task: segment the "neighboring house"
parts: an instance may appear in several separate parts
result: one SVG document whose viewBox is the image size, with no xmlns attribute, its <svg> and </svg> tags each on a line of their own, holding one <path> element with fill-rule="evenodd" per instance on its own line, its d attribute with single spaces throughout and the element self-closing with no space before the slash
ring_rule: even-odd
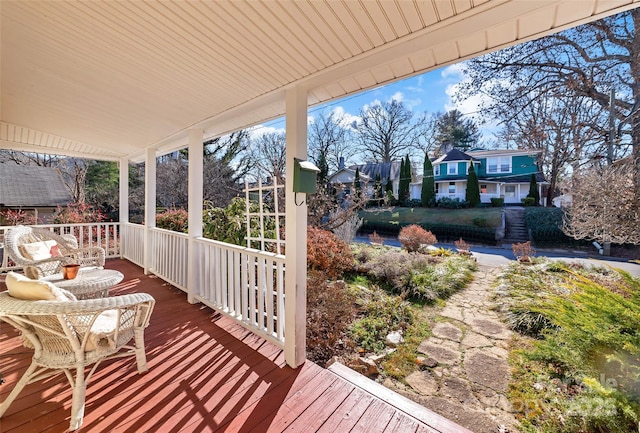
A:
<svg viewBox="0 0 640 433">
<path fill-rule="evenodd" d="M 473 163 L 478 177 L 482 203 L 490 203 L 491 198 L 504 198 L 504 203 L 520 203 L 529 193 L 531 174 L 535 174 L 541 198 L 542 185 L 547 184 L 542 173 L 538 169 L 537 162 L 540 152 L 529 150 L 493 150 L 475 149 L 465 152 L 454 149 L 433 161 L 435 186 L 437 200 L 446 197 L 456 199 L 465 200 L 467 180 L 469 166 Z"/>
<path fill-rule="evenodd" d="M 3 162 L 0 166 L 0 211 L 9 210 L 22 210 L 34 215 L 37 221 L 47 222 L 52 219 L 58 206 L 64 207 L 72 202 L 72 197 L 63 181 L 61 174 L 57 169 L 48 167 L 17 165 Z"/>
<path fill-rule="evenodd" d="M 393 193 L 395 197 L 397 197 L 399 182 L 401 162 L 395 161 L 386 163 L 369 163 L 358 165 L 352 165 L 348 167 L 343 167 L 329 177 L 329 182 L 337 189 L 338 193 L 351 194 L 354 188 L 353 183 L 356 169 L 359 169 L 362 191 L 370 198 L 373 194 L 373 187 L 377 173 L 380 175 L 383 191 L 385 190 L 386 182 L 390 179 L 392 183 Z"/>
</svg>

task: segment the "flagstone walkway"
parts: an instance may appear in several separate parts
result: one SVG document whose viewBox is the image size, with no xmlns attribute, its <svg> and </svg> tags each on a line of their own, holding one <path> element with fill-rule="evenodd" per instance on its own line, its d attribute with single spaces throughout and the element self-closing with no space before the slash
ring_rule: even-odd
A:
<svg viewBox="0 0 640 433">
<path fill-rule="evenodd" d="M 385 385 L 438 413 L 478 433 L 518 433 L 517 424 L 511 406 L 505 395 L 510 377 L 510 371 L 507 361 L 509 343 L 512 333 L 500 319 L 499 314 L 494 311 L 496 301 L 491 299 L 493 292 L 492 285 L 500 269 L 479 265 L 474 281 L 464 290 L 449 298 L 444 308 L 434 309 L 432 325 L 433 336 L 421 343 L 418 349 L 424 356 L 421 360 L 424 367 L 406 378 L 407 385 L 387 379 Z"/>
</svg>

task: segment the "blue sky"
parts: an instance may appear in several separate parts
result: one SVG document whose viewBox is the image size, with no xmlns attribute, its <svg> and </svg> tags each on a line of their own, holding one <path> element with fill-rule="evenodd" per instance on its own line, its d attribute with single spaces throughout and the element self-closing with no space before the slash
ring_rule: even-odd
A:
<svg viewBox="0 0 640 433">
<path fill-rule="evenodd" d="M 433 115 L 438 112 L 445 112 L 455 108 L 474 119 L 480 128 L 483 135 L 481 142 L 485 143 L 493 138 L 494 126 L 490 125 L 482 127 L 478 113 L 479 98 L 474 98 L 459 103 L 454 100 L 453 96 L 456 92 L 456 88 L 464 79 L 463 64 L 455 64 L 450 66 L 443 68 L 350 96 L 320 106 L 309 108 L 309 118 L 321 111 L 341 110 L 347 118 L 356 117 L 363 106 L 379 101 L 401 100 L 417 116 L 424 112 Z M 265 132 L 284 131 L 284 119 L 277 119 L 261 126 L 254 132 L 258 135 Z"/>
</svg>

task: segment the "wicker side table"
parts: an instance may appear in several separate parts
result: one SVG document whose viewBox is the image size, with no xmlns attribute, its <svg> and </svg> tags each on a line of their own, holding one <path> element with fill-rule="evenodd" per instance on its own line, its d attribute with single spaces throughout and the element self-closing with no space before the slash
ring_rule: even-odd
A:
<svg viewBox="0 0 640 433">
<path fill-rule="evenodd" d="M 48 281 L 61 288 L 67 290 L 72 293 L 79 299 L 89 299 L 107 297 L 109 289 L 123 280 L 124 276 L 121 272 L 109 269 L 91 268 L 81 268 L 78 273 L 77 277 L 73 279 L 65 280 L 61 273 L 48 276 L 41 279 Z"/>
</svg>

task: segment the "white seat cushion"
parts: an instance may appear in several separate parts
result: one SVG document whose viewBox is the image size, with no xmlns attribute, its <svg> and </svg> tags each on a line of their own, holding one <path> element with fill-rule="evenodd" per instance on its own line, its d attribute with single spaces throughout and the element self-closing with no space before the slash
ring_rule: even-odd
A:
<svg viewBox="0 0 640 433">
<path fill-rule="evenodd" d="M 36 300 L 71 301 L 76 301 L 76 297 L 71 293 L 63 289 L 57 287 L 53 284 L 47 281 L 35 280 L 30 279 L 23 275 L 10 271 L 7 275 L 5 281 L 10 295 L 15 298 L 25 300 Z"/>
</svg>

